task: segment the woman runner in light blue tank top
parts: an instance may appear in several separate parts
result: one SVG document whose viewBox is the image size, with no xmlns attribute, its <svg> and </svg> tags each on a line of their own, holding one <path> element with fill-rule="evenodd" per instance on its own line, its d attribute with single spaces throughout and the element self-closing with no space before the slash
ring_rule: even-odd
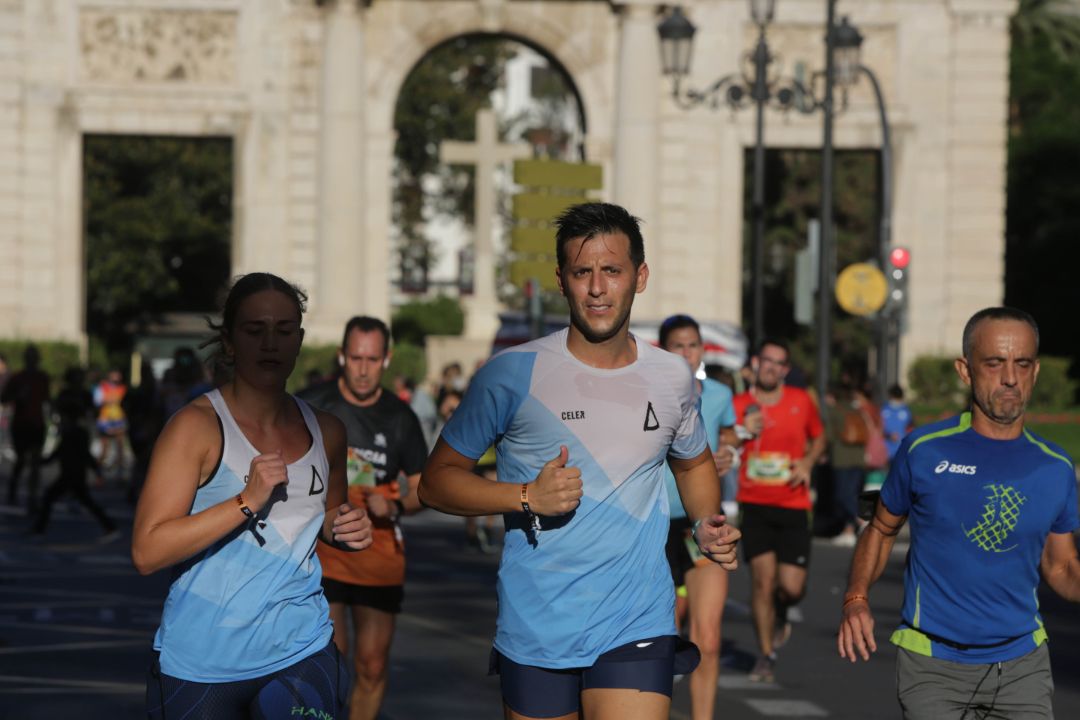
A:
<svg viewBox="0 0 1080 720">
<path fill-rule="evenodd" d="M 136 567 L 143 575 L 172 566 L 173 579 L 153 646 L 157 655 L 148 679 L 147 711 L 150 718 L 240 718 L 341 717 L 348 679 L 331 640 L 333 629 L 320 585 L 321 571 L 314 547 L 319 540 L 346 550 L 362 550 L 371 544 L 371 525 L 365 513 L 346 504 L 345 429 L 335 417 L 313 409 L 284 391 L 302 342 L 301 316 L 307 296 L 283 279 L 265 272 L 239 277 L 227 296 L 221 325 L 211 325 L 234 377 L 220 388 L 195 399 L 172 417 L 155 446 L 133 528 L 132 555 Z"/>
</svg>

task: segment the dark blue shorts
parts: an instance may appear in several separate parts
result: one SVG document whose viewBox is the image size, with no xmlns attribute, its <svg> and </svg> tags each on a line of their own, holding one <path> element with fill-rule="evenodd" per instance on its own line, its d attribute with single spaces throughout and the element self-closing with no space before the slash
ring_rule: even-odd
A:
<svg viewBox="0 0 1080 720">
<path fill-rule="evenodd" d="M 260 678 L 224 683 L 200 683 L 178 679 L 162 673 L 156 657 L 149 672 L 147 683 L 147 711 L 149 720 L 216 720 L 222 718 L 250 718 L 254 720 L 283 720 L 299 717 L 326 720 L 344 719 L 349 687 L 348 670 L 340 660 L 335 644 L 331 642 L 327 647 L 291 666 Z"/>
<path fill-rule="evenodd" d="M 504 703 L 516 713 L 533 718 L 553 718 L 580 711 L 580 694 L 585 689 L 634 689 L 644 692 L 653 692 L 672 696 L 673 674 L 689 674 L 697 665 L 701 657 L 696 646 L 675 636 L 661 636 L 628 643 L 601 654 L 592 666 L 583 668 L 554 669 L 518 664 L 493 648 L 490 672 L 499 674 Z"/>
</svg>

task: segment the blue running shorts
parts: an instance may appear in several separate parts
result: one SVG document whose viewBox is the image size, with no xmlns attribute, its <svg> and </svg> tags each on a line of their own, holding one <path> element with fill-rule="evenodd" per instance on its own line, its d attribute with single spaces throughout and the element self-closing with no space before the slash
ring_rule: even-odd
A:
<svg viewBox="0 0 1080 720">
<path fill-rule="evenodd" d="M 580 695 L 583 690 L 604 688 L 615 689 L 634 689 L 644 692 L 653 692 L 672 696 L 673 674 L 688 674 L 696 668 L 701 656 L 696 646 L 675 636 L 661 636 L 628 643 L 603 653 L 592 666 L 584 668 L 554 669 L 518 664 L 493 648 L 490 671 L 499 674 L 504 703 L 516 713 L 533 718 L 553 718 L 580 711 Z"/>
<path fill-rule="evenodd" d="M 149 672 L 147 682 L 147 711 L 149 720 L 211 720 L 223 718 L 250 718 L 254 720 L 284 720 L 298 717 L 322 720 L 343 720 L 349 689 L 348 671 L 332 641 L 318 652 L 288 667 L 263 677 L 226 683 L 201 683 L 178 679 L 162 673 L 156 657 Z"/>
</svg>

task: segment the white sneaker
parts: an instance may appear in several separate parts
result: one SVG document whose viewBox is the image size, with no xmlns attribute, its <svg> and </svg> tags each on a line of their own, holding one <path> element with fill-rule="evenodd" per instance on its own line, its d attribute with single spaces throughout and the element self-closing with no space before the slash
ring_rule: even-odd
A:
<svg viewBox="0 0 1080 720">
<path fill-rule="evenodd" d="M 831 539 L 831 544 L 840 547 L 853 547 L 856 545 L 857 539 L 854 532 L 844 532 Z"/>
</svg>

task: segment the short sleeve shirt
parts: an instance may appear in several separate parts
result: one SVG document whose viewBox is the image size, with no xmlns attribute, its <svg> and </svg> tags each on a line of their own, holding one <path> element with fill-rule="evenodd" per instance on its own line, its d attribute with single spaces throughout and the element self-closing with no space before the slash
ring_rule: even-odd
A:
<svg viewBox="0 0 1080 720">
<path fill-rule="evenodd" d="M 763 414 L 764 426 L 759 436 L 743 443 L 739 479 L 738 502 L 794 509 L 810 509 L 812 505 L 808 487 L 804 484 L 793 487 L 788 484 L 791 477 L 792 463 L 806 456 L 808 442 L 822 434 L 823 426 L 817 407 L 807 392 L 799 388 L 784 386 L 780 400 L 776 405 L 761 406 L 752 393 L 741 393 L 733 400 L 738 422 L 743 424 L 747 407 L 757 404 Z"/>
<path fill-rule="evenodd" d="M 373 405 L 361 408 L 346 401 L 334 380 L 300 392 L 299 396 L 314 406 L 339 418 L 346 427 L 348 500 L 355 507 L 366 507 L 366 495 L 377 492 L 392 500 L 402 497 L 400 478 L 420 473 L 426 460 L 426 444 L 418 419 L 408 405 L 392 393 L 383 391 Z M 351 584 L 377 586 L 395 586 L 404 584 L 405 568 L 404 543 L 402 535 L 396 524 L 388 520 L 373 518 L 373 545 L 360 553 L 342 551 L 322 543 L 317 546 L 325 577 Z"/>
<path fill-rule="evenodd" d="M 1060 448 L 1029 431 L 1012 440 L 994 440 L 973 431 L 969 412 L 916 430 L 903 441 L 880 493 L 882 502 L 892 514 L 909 516 L 911 543 L 906 570 L 901 629 L 893 635 L 893 642 L 914 652 L 958 662 L 989 663 L 1009 660 L 1030 652 L 1047 638 L 1036 602 L 1041 555 L 1049 533 L 1070 533 L 1078 527 L 1076 477 L 1071 460 Z M 981 647 L 959 649 L 947 643 Z"/>
<path fill-rule="evenodd" d="M 708 447 L 698 410 L 698 394 L 687 364 L 680 358 L 637 339 L 637 360 L 624 368 L 604 370 L 582 364 L 566 349 L 566 330 L 497 354 L 476 373 L 462 402 L 443 430 L 442 439 L 465 457 L 477 459 L 494 443 L 499 481 L 516 484 L 533 482 L 543 465 L 559 455 L 561 445 L 568 447 L 569 466 L 580 467 L 584 494 L 577 509 L 565 515 L 541 518 L 541 531 L 533 532 L 523 512 L 506 515 L 507 534 L 497 583 L 499 606 L 495 647 L 514 662 L 548 668 L 590 667 L 601 653 L 635 640 L 674 633 L 674 594 L 664 550 L 668 527 L 668 512 L 662 474 L 668 454 L 681 458 L 695 457 Z"/>
<path fill-rule="evenodd" d="M 701 412 L 703 425 L 710 450 L 715 453 L 719 444 L 719 433 L 721 429 L 731 427 L 736 424 L 735 411 L 732 403 L 733 393 L 729 387 L 712 379 L 707 378 L 702 380 L 701 401 Z M 667 492 L 671 518 L 686 518 L 686 511 L 682 504 L 674 476 L 669 466 L 665 466 L 665 485 Z"/>
</svg>

